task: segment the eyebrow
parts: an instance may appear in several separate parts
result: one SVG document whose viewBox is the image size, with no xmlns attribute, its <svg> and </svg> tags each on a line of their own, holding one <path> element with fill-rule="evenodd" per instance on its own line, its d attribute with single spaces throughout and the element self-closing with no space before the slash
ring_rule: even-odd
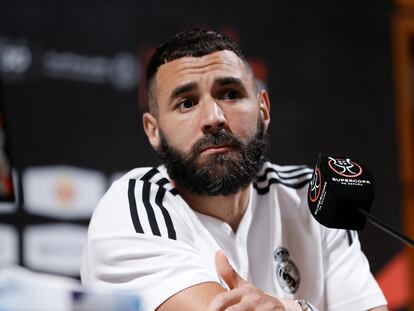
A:
<svg viewBox="0 0 414 311">
<path fill-rule="evenodd" d="M 190 83 L 189 83 L 179 86 L 173 90 L 171 94 L 170 99 L 173 99 L 179 97 L 183 94 L 194 90 L 197 89 L 197 84 L 193 82 L 192 82 Z"/>
<path fill-rule="evenodd" d="M 215 80 L 215 84 L 217 84 L 221 86 L 224 86 L 232 84 L 236 84 L 241 86 L 244 87 L 244 85 L 242 81 L 238 78 L 232 77 L 221 77 L 223 78 L 218 78 Z"/>
</svg>

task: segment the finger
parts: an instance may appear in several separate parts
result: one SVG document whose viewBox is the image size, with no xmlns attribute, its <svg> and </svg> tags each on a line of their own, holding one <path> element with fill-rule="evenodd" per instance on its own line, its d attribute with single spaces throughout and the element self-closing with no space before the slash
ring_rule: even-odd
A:
<svg viewBox="0 0 414 311">
<path fill-rule="evenodd" d="M 215 259 L 216 265 L 216 269 L 218 273 L 224 282 L 228 285 L 230 289 L 233 289 L 241 286 L 247 283 L 248 282 L 241 277 L 240 277 L 230 264 L 225 254 L 221 249 L 220 251 L 216 252 Z"/>
<path fill-rule="evenodd" d="M 246 286 L 247 287 L 242 287 L 238 288 L 218 294 L 213 299 L 210 303 L 208 310 L 209 311 L 222 311 L 231 306 L 240 303 L 240 302 L 242 298 L 250 289 Z"/>
<path fill-rule="evenodd" d="M 225 311 L 255 311 L 255 308 L 249 304 L 243 303 L 245 302 L 240 302 L 240 303 L 233 305 L 225 309 Z"/>
<path fill-rule="evenodd" d="M 245 293 L 241 299 L 241 303 L 239 303 L 244 305 L 246 310 L 250 308 L 255 311 L 269 311 L 296 310 L 295 308 L 291 309 L 292 308 L 287 308 L 276 298 L 272 296 L 267 295 L 261 291 L 256 288 Z"/>
<path fill-rule="evenodd" d="M 232 311 L 241 310 L 245 311 L 249 310 L 256 311 L 277 311 L 294 310 L 292 309 L 285 309 L 285 307 L 281 304 L 276 303 L 273 301 L 269 301 L 261 299 L 257 297 L 252 296 L 253 299 L 249 299 L 248 297 L 244 297 L 247 299 L 242 298 L 240 302 L 225 309 L 225 311 Z M 293 309 L 296 310 L 298 309 Z"/>
<path fill-rule="evenodd" d="M 278 304 L 268 301 L 270 302 L 267 302 L 258 306 L 258 307 L 253 310 L 256 311 L 276 311 L 293 310 L 297 310 L 296 308 L 294 309 L 286 309 L 282 304 Z"/>
</svg>

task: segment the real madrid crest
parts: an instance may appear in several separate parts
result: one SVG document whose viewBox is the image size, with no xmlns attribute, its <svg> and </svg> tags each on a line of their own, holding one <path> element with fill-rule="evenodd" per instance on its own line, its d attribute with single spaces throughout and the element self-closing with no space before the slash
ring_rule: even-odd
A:
<svg viewBox="0 0 414 311">
<path fill-rule="evenodd" d="M 292 260 L 288 259 L 290 255 L 287 249 L 282 247 L 278 247 L 274 253 L 274 259 L 277 263 L 276 268 L 276 277 L 279 284 L 282 289 L 287 293 L 295 293 L 298 289 L 300 282 L 300 275 L 299 271 L 297 267 Z"/>
</svg>

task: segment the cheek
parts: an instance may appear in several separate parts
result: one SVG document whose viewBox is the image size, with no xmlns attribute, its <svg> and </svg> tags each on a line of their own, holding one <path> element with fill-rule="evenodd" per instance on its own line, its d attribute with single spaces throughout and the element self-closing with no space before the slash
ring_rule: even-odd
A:
<svg viewBox="0 0 414 311">
<path fill-rule="evenodd" d="M 185 153 L 189 151 L 195 140 L 196 136 L 196 130 L 194 126 L 191 122 L 187 122 L 183 120 L 178 121 L 172 120 L 167 120 L 167 122 L 160 122 L 160 127 L 165 137 L 170 145 L 180 151 Z"/>
<path fill-rule="evenodd" d="M 234 134 L 246 140 L 250 140 L 255 134 L 257 129 L 258 109 L 246 109 L 233 114 L 229 116 L 228 121 L 229 127 Z"/>
</svg>

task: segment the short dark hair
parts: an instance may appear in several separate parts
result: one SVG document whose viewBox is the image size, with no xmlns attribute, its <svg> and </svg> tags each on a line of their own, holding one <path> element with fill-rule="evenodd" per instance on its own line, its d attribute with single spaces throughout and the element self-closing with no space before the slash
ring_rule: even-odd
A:
<svg viewBox="0 0 414 311">
<path fill-rule="evenodd" d="M 188 56 L 193 57 L 201 57 L 218 51 L 227 50 L 234 52 L 239 57 L 247 64 L 248 64 L 240 49 L 239 45 L 235 41 L 224 35 L 218 32 L 201 28 L 199 29 L 186 30 L 177 34 L 168 41 L 160 45 L 155 51 L 149 61 L 146 72 L 147 89 L 150 112 L 156 115 L 157 113 L 157 106 L 154 102 L 151 85 L 159 67 L 164 64 L 177 59 Z"/>
</svg>

